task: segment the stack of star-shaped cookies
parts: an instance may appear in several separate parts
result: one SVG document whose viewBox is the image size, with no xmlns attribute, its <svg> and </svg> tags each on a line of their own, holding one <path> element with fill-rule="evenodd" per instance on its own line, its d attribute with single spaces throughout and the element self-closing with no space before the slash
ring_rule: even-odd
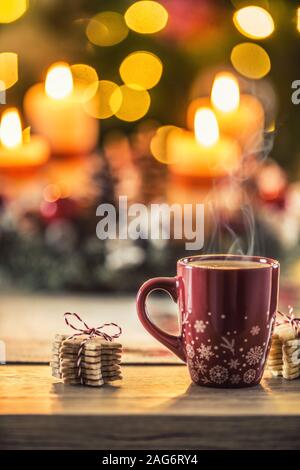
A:
<svg viewBox="0 0 300 470">
<path fill-rule="evenodd" d="M 80 384 L 92 386 L 102 386 L 103 384 L 122 379 L 120 366 L 121 360 L 122 347 L 120 343 L 105 340 L 101 337 L 96 337 L 90 338 L 86 335 L 82 335 L 69 339 L 67 335 L 56 335 L 53 343 L 52 352 L 52 359 L 50 364 L 52 368 L 52 375 L 67 384 Z"/>
<path fill-rule="evenodd" d="M 282 376 L 286 379 L 291 380 L 300 377 L 300 338 L 298 338 L 294 329 L 290 324 L 281 324 L 275 328 L 272 339 L 271 349 L 267 361 L 267 370 L 269 370 L 273 376 Z"/>
</svg>

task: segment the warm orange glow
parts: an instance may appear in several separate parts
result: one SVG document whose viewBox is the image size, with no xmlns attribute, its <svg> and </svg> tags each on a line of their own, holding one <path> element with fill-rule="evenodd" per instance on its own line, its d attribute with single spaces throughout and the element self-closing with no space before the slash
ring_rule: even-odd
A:
<svg viewBox="0 0 300 470">
<path fill-rule="evenodd" d="M 4 112 L 1 119 L 0 130 L 0 141 L 3 147 L 9 149 L 13 149 L 19 147 L 22 143 L 23 139 L 22 138 L 22 129 L 20 116 L 18 110 L 14 108 L 10 108 Z"/>
<path fill-rule="evenodd" d="M 49 202 L 50 203 L 56 202 L 57 200 L 61 198 L 61 191 L 60 187 L 56 184 L 48 184 L 44 189 L 43 193 L 45 201 Z"/>
<path fill-rule="evenodd" d="M 194 125 L 195 137 L 198 143 L 206 147 L 210 147 L 216 144 L 219 138 L 219 130 L 218 123 L 216 117 L 214 113 L 211 109 L 207 108 L 201 108 L 197 110 L 195 116 Z"/>
<path fill-rule="evenodd" d="M 273 33 L 274 29 L 274 22 L 272 17 L 269 12 L 261 7 L 257 6 L 247 6 L 242 8 L 235 13 L 233 19 L 235 25 L 239 32 L 248 37 L 252 39 L 261 39 L 265 38 L 269 36 Z"/>
<path fill-rule="evenodd" d="M 297 29 L 299 33 L 300 31 L 300 7 L 298 7 L 297 10 Z"/>
<path fill-rule="evenodd" d="M 73 78 L 71 70 L 68 64 L 61 62 L 52 65 L 48 71 L 45 84 L 45 90 L 47 95 L 51 98 L 57 100 L 61 100 L 68 97 L 72 94 L 73 90 Z"/>
<path fill-rule="evenodd" d="M 240 94 L 238 82 L 236 78 L 232 74 L 228 73 L 219 73 L 215 78 L 212 89 L 211 95 L 211 99 L 214 107 L 223 112 L 231 112 L 236 110 L 239 106 L 240 98 Z"/>
</svg>

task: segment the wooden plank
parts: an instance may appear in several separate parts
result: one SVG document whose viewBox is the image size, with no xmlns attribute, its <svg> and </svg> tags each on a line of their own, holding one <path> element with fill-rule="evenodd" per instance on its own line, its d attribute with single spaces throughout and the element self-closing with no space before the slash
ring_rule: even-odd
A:
<svg viewBox="0 0 300 470">
<path fill-rule="evenodd" d="M 83 450 L 146 449 L 177 449 L 181 450 L 194 449 L 216 449 L 269 449 L 273 450 L 286 449 L 299 449 L 299 435 L 300 419 L 291 417 L 282 418 L 250 417 L 230 417 L 226 418 L 218 416 L 209 417 L 161 416 L 151 416 L 136 417 L 132 415 L 116 416 L 58 416 L 23 416 L 1 417 L 0 432 L 0 449 L 12 450 L 21 449 L 47 450 L 56 449 Z"/>
<path fill-rule="evenodd" d="M 264 378 L 261 385 L 245 389 L 228 390 L 205 388 L 191 384 L 185 366 L 124 366 L 124 380 L 118 384 L 97 389 L 82 387 L 66 386 L 51 378 L 48 366 L 1 366 L 0 371 L 0 448 L 11 449 L 77 449 L 139 449 L 244 449 L 294 449 L 299 448 L 298 434 L 300 427 L 300 380 L 290 382 L 279 379 Z"/>
</svg>

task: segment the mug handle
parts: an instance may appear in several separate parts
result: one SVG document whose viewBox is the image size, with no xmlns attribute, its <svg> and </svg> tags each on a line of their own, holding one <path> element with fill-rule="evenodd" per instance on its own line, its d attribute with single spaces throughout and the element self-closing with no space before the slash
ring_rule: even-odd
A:
<svg viewBox="0 0 300 470">
<path fill-rule="evenodd" d="M 181 337 L 169 334 L 163 331 L 151 321 L 147 313 L 146 302 L 148 295 L 153 291 L 158 290 L 162 290 L 168 293 L 176 304 L 177 303 L 178 295 L 177 279 L 175 278 L 161 277 L 148 280 L 141 287 L 138 292 L 136 301 L 138 317 L 146 330 L 156 339 L 169 349 L 182 360 L 186 363 L 186 358 Z"/>
</svg>

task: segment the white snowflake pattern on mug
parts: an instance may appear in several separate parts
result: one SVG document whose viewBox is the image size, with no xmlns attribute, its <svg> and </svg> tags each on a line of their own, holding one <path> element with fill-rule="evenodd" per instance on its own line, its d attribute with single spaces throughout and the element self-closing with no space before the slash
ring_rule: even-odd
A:
<svg viewBox="0 0 300 470">
<path fill-rule="evenodd" d="M 197 348 L 197 352 L 199 352 L 199 354 L 200 358 L 204 359 L 208 361 L 210 358 L 210 357 L 214 356 L 214 354 L 211 349 L 212 349 L 212 346 L 210 345 L 206 346 L 205 344 L 201 343 L 199 348 Z"/>
<path fill-rule="evenodd" d="M 256 325 L 252 327 L 250 331 L 251 335 L 254 336 L 258 335 L 260 331 L 260 327 L 257 325 Z"/>
<path fill-rule="evenodd" d="M 212 368 L 211 368 L 209 372 L 210 378 L 213 382 L 220 384 L 224 383 L 228 378 L 228 371 L 225 367 L 218 365 L 217 365 Z"/>
<path fill-rule="evenodd" d="M 223 342 L 219 345 L 223 348 L 229 350 L 232 354 L 233 356 L 235 353 L 235 339 L 232 339 L 230 340 L 224 336 L 222 336 L 222 340 Z"/>
<path fill-rule="evenodd" d="M 198 359 L 200 358 L 196 357 L 194 362 L 193 366 L 199 373 L 204 374 L 205 374 L 207 370 L 207 366 L 204 362 L 204 361 Z"/>
<path fill-rule="evenodd" d="M 233 384 L 238 384 L 241 380 L 241 378 L 239 374 L 235 374 L 230 377 L 230 382 Z"/>
<path fill-rule="evenodd" d="M 211 382 L 210 381 L 207 377 L 203 376 L 205 377 L 201 378 L 201 380 L 203 384 L 207 384 Z"/>
<path fill-rule="evenodd" d="M 255 379 L 256 375 L 256 371 L 253 369 L 249 369 L 244 373 L 243 378 L 244 382 L 248 384 L 252 383 Z"/>
<path fill-rule="evenodd" d="M 192 368 L 190 370 L 190 374 L 193 381 L 196 382 L 199 380 L 199 376 L 198 371 Z"/>
<path fill-rule="evenodd" d="M 195 355 L 194 347 L 192 345 L 188 344 L 186 347 L 186 350 L 188 358 L 193 359 Z"/>
<path fill-rule="evenodd" d="M 250 349 L 246 355 L 246 361 L 247 361 L 249 365 L 254 365 L 259 363 L 263 355 L 263 350 L 261 346 L 255 346 L 251 348 Z"/>
<path fill-rule="evenodd" d="M 238 359 L 230 359 L 228 362 L 228 367 L 231 369 L 238 369 L 239 365 L 240 365 L 240 363 Z"/>
<path fill-rule="evenodd" d="M 194 324 L 194 327 L 197 333 L 204 333 L 204 332 L 206 328 L 206 327 L 205 323 L 201 320 L 196 320 Z"/>
</svg>

